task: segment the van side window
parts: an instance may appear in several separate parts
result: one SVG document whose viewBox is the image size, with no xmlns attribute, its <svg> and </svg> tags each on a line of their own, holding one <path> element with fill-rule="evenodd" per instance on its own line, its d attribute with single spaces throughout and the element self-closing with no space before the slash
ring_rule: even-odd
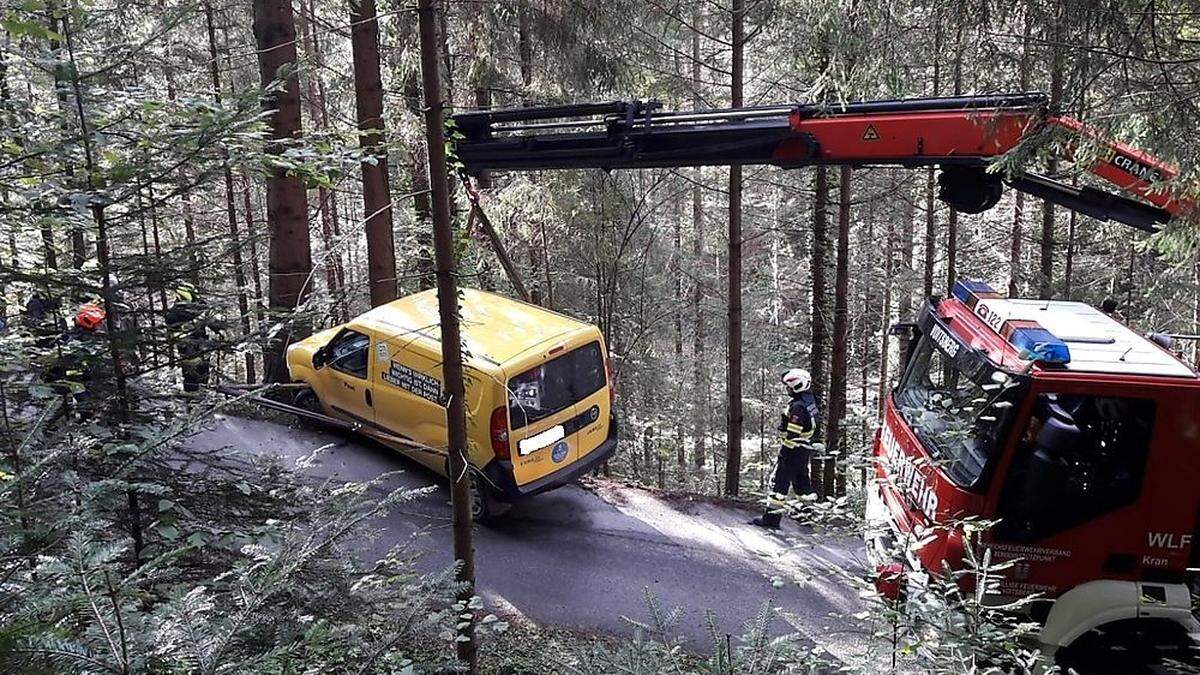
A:
<svg viewBox="0 0 1200 675">
<path fill-rule="evenodd" d="M 367 378 L 370 340 L 369 336 L 346 328 L 330 344 L 328 348 L 328 365 L 338 371 L 362 379 Z"/>
<path fill-rule="evenodd" d="M 1001 521 L 995 531 L 1000 538 L 1018 541 L 1032 541 L 1063 531 L 1135 502 L 1140 496 L 1156 413 L 1155 401 L 1149 399 L 1043 394 L 1038 397 L 1033 414 L 1017 449 L 1000 502 Z"/>
</svg>

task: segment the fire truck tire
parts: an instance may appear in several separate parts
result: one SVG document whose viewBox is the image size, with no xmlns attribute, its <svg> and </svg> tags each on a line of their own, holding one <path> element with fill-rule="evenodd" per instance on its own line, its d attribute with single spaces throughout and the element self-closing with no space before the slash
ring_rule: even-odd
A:
<svg viewBox="0 0 1200 675">
<path fill-rule="evenodd" d="M 1183 626 L 1169 619 L 1124 619 L 1090 630 L 1054 654 L 1055 662 L 1064 672 L 1093 673 L 1157 673 L 1178 672 L 1170 666 L 1177 664 L 1194 667 L 1200 664 L 1200 651 Z"/>
</svg>

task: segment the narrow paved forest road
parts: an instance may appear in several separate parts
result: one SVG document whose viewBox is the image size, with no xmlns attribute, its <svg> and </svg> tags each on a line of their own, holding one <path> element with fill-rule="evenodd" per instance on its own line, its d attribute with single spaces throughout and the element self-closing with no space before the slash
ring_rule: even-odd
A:
<svg viewBox="0 0 1200 675">
<path fill-rule="evenodd" d="M 494 612 L 510 620 L 618 636 L 632 634 L 634 627 L 624 619 L 645 620 L 648 616 L 643 588 L 651 591 L 666 608 L 678 606 L 684 610 L 677 633 L 695 649 L 710 650 L 704 610 L 715 612 L 722 632 L 738 634 L 769 599 L 787 617 L 775 620 L 773 630 L 780 634 L 794 629 L 841 658 L 861 652 L 868 639 L 848 617 L 862 608 L 856 591 L 843 577 L 862 568 L 862 546 L 857 540 L 814 541 L 789 522 L 782 537 L 769 535 L 746 523 L 753 512 L 706 502 L 664 498 L 652 492 L 596 480 L 587 487 L 569 486 L 516 505 L 498 526 L 477 526 L 475 540 L 479 593 Z M 421 564 L 432 570 L 452 563 L 448 488 L 424 468 L 377 444 L 352 436 L 291 427 L 272 422 L 220 415 L 188 443 L 198 448 L 222 448 L 263 457 L 277 455 L 290 464 L 324 446 L 318 460 L 306 469 L 313 477 L 365 481 L 389 471 L 404 470 L 395 484 L 416 487 L 438 484 L 436 492 L 392 510 L 380 523 L 386 533 L 376 545 L 380 552 L 423 531 L 415 546 L 425 551 Z"/>
</svg>

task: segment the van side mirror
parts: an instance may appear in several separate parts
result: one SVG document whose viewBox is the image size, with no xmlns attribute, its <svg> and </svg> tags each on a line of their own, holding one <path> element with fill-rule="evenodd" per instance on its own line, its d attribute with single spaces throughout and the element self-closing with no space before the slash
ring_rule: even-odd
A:
<svg viewBox="0 0 1200 675">
<path fill-rule="evenodd" d="M 319 348 L 313 353 L 312 362 L 314 369 L 321 369 L 326 365 L 327 357 L 327 345 L 326 345 Z"/>
</svg>

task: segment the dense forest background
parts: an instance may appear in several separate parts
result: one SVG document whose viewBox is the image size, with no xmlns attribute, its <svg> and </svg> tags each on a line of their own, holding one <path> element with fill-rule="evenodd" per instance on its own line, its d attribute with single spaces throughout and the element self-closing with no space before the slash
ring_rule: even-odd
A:
<svg viewBox="0 0 1200 675">
<path fill-rule="evenodd" d="M 151 460 L 146 447 L 169 440 L 205 409 L 166 393 L 179 385 L 165 313 L 180 282 L 195 285 L 224 325 L 213 382 L 283 380 L 279 357 L 290 338 L 352 318 L 376 302 L 431 286 L 431 221 L 415 7 L 391 1 L 5 0 L 0 21 L 0 291 L 6 323 L 4 409 L 8 455 L 1 469 L 23 534 L 5 545 L 16 569 L 33 569 L 38 551 L 61 551 L 69 520 L 29 521 L 35 503 L 127 528 L 133 543 L 97 552 L 74 531 L 76 561 L 95 554 L 104 566 L 131 553 L 139 563 L 184 527 L 164 516 L 170 461 Z M 1098 302 L 1111 296 L 1136 329 L 1200 334 L 1200 252 L 1194 227 L 1182 221 L 1152 236 L 1008 192 L 996 208 L 977 216 L 957 214 L 936 200 L 935 173 L 894 168 L 719 169 L 497 173 L 476 181 L 486 220 L 471 211 L 468 188 L 453 178 L 452 200 L 463 284 L 514 295 L 514 274 L 536 303 L 600 325 L 615 359 L 623 448 L 607 472 L 658 487 L 714 494 L 761 493 L 772 467 L 779 373 L 793 365 L 808 368 L 825 403 L 827 460 L 817 460 L 826 494 L 873 434 L 879 398 L 895 371 L 899 351 L 887 328 L 960 277 L 981 278 L 1014 295 Z M 633 98 L 658 98 L 670 109 L 1043 90 L 1060 110 L 1184 169 L 1166 188 L 1195 199 L 1200 153 L 1200 4 L 1190 1 L 862 0 L 468 1 L 436 2 L 442 98 L 451 112 L 477 108 Z M 56 301 L 63 311 L 100 297 L 109 313 L 105 358 L 118 366 L 91 389 L 98 412 L 81 420 L 57 392 L 30 379 L 57 350 L 21 329 L 23 309 L 35 294 Z M 1090 178 L 1043 147 L 1012 159 L 1062 179 L 1087 184 Z M 229 494 L 246 499 L 246 522 L 268 505 L 233 482 Z M 218 542 L 216 510 L 172 517 L 209 521 Z M 740 436 L 740 462 L 730 462 L 730 428 Z M 142 535 L 151 520 L 173 530 Z M 103 476 L 95 495 L 83 488 Z"/>
</svg>

